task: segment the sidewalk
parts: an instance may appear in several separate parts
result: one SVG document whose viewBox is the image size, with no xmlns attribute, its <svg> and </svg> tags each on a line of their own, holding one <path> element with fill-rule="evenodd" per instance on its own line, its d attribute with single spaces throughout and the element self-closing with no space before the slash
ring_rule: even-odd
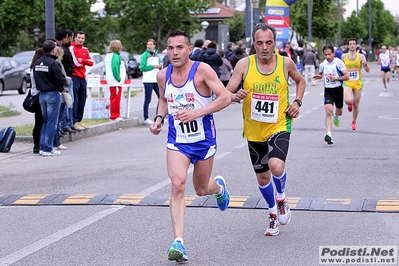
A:
<svg viewBox="0 0 399 266">
<path fill-rule="evenodd" d="M 14 109 L 20 112 L 21 114 L 16 116 L 0 118 L 0 128 L 11 126 L 13 127 L 26 125 L 34 123 L 34 114 L 26 111 L 22 108 L 22 103 L 25 98 L 25 95 L 18 95 L 16 91 L 6 91 L 3 96 L 0 96 L 0 105 L 4 106 L 8 106 L 11 104 L 16 107 Z M 141 90 L 138 94 L 130 99 L 130 118 L 132 118 L 132 113 L 136 113 L 142 111 L 143 104 L 144 100 L 144 92 Z M 149 108 L 155 108 L 157 104 L 158 100 L 156 95 L 157 94 L 153 93 L 151 102 Z M 142 120 L 142 117 L 139 118 Z"/>
<path fill-rule="evenodd" d="M 143 122 L 142 111 L 144 99 L 144 93 L 142 87 L 141 79 L 136 79 L 134 89 L 141 89 L 135 96 L 130 98 L 130 117 L 119 122 L 109 122 L 92 126 L 84 130 L 74 134 L 69 134 L 62 138 L 62 142 L 65 143 L 78 140 L 105 133 L 118 130 L 122 128 L 127 128 L 137 126 L 144 126 Z M 0 98 L 0 105 L 4 106 L 8 106 L 11 104 L 20 114 L 16 116 L 0 118 L 0 128 L 8 127 L 9 126 L 14 127 L 33 124 L 34 122 L 34 114 L 26 111 L 22 108 L 22 103 L 25 98 L 25 95 L 19 95 L 17 91 L 5 91 L 4 93 Z M 32 152 L 32 136 L 16 136 L 15 141 L 9 153 L 0 153 L 0 161 L 6 158 L 15 156 L 20 153 L 25 153 Z M 152 100 L 149 107 L 149 109 L 156 108 L 158 101 L 156 94 L 153 91 Z"/>
</svg>

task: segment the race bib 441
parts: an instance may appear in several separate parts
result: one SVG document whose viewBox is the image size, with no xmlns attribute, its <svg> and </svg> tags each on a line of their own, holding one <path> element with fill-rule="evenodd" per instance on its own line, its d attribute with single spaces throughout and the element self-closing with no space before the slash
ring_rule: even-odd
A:
<svg viewBox="0 0 399 266">
<path fill-rule="evenodd" d="M 279 95 L 271 94 L 263 94 L 253 93 L 251 100 L 251 117 L 252 119 L 260 122 L 273 123 L 277 122 L 278 115 L 279 99 Z"/>
</svg>

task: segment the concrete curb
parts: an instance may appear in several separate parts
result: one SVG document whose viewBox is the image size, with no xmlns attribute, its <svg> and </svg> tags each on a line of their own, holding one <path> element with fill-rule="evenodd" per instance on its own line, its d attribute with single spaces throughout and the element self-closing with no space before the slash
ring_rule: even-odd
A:
<svg viewBox="0 0 399 266">
<path fill-rule="evenodd" d="M 120 121 L 112 121 L 105 123 L 91 126 L 83 130 L 76 133 L 69 133 L 62 138 L 62 143 L 71 142 L 91 137 L 118 130 L 138 126 L 140 125 L 139 118 L 135 117 L 131 117 Z M 33 143 L 33 136 L 16 136 L 15 141 L 22 142 L 29 142 Z"/>
</svg>

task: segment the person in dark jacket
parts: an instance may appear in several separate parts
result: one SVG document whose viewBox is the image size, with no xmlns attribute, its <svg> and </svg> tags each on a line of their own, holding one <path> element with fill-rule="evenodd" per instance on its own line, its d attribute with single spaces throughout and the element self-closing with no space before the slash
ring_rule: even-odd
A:
<svg viewBox="0 0 399 266">
<path fill-rule="evenodd" d="M 43 49 L 44 53 L 41 58 L 38 59 L 34 65 L 33 72 L 37 90 L 40 90 L 39 98 L 43 119 L 40 141 L 40 149 L 39 154 L 43 156 L 49 156 L 60 155 L 60 152 L 53 149 L 53 144 L 57 126 L 61 103 L 61 96 L 60 92 L 63 90 L 63 86 L 67 84 L 66 78 L 62 71 L 61 64 L 55 60 L 58 58 L 54 55 L 56 44 L 53 40 L 46 40 L 43 44 Z"/>
<path fill-rule="evenodd" d="M 234 52 L 234 53 L 231 58 L 231 64 L 234 71 L 234 69 L 239 60 L 245 57 L 245 53 L 244 49 L 238 46 L 237 47 Z M 242 88 L 241 83 L 236 90 L 236 92 L 240 90 Z M 252 51 L 253 52 L 255 52 L 254 48 Z M 238 101 L 236 102 L 240 102 L 242 101 Z"/>
<path fill-rule="evenodd" d="M 219 79 L 221 74 L 220 66 L 224 65 L 223 64 L 223 61 L 221 56 L 220 55 L 216 50 L 217 46 L 216 42 L 213 41 L 208 44 L 206 52 L 204 55 L 203 63 L 204 62 L 208 64 L 209 64 L 216 73 L 218 77 Z"/>
<path fill-rule="evenodd" d="M 244 49 L 240 48 L 242 47 L 237 47 L 233 55 L 231 60 L 231 64 L 233 68 L 234 69 L 236 65 L 239 60 L 245 57 L 245 53 Z"/>
<path fill-rule="evenodd" d="M 64 42 L 61 47 L 63 48 L 64 54 L 63 58 L 61 62 L 63 65 L 67 76 L 71 78 L 74 71 L 74 67 L 73 58 L 69 48 L 70 45 L 73 40 L 73 31 L 69 29 L 65 30 L 66 38 Z M 73 119 L 73 104 L 70 108 L 66 107 L 64 111 L 60 122 L 60 126 L 63 132 L 76 133 L 77 129 L 72 125 L 74 124 Z M 72 78 L 70 84 L 68 88 L 73 100 L 74 96 L 73 92 L 73 83 Z"/>
<path fill-rule="evenodd" d="M 41 111 L 41 107 L 39 102 L 38 99 L 35 105 L 34 125 L 32 134 L 34 143 L 33 152 L 35 154 L 39 154 L 40 148 L 40 144 L 41 130 L 43 123 L 43 119 Z M 35 63 L 43 54 L 43 48 L 39 48 L 37 49 L 36 49 L 35 53 L 31 61 L 30 69 L 32 70 Z M 31 71 L 30 75 L 31 79 L 31 94 L 34 95 L 38 94 L 40 92 L 36 89 L 36 85 L 35 80 L 33 75 L 33 71 Z"/>
<path fill-rule="evenodd" d="M 192 51 L 192 52 L 189 57 L 191 60 L 196 61 L 197 56 L 200 54 L 203 44 L 204 46 L 204 41 L 201 39 L 197 39 L 194 43 L 194 47 Z M 165 64 L 164 67 L 166 67 Z"/>
<path fill-rule="evenodd" d="M 229 42 L 227 46 L 227 50 L 225 52 L 225 58 L 230 62 L 236 48 L 236 44 L 233 42 Z"/>
<path fill-rule="evenodd" d="M 190 57 L 190 59 L 194 61 L 198 61 L 203 62 L 204 60 L 204 56 L 207 50 L 207 48 L 209 44 L 212 41 L 208 40 L 205 40 L 203 44 L 202 49 L 200 50 L 195 58 L 196 59 L 191 59 Z"/>
</svg>

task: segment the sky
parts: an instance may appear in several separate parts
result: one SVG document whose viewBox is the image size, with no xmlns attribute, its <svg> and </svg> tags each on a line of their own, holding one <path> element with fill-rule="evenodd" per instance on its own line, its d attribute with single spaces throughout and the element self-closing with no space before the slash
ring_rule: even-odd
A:
<svg viewBox="0 0 399 266">
<path fill-rule="evenodd" d="M 362 6 L 368 2 L 367 0 L 349 0 L 348 5 L 345 6 L 346 11 L 344 15 L 346 17 L 350 16 L 352 12 L 352 11 L 356 11 L 357 5 L 357 1 L 358 3 L 359 10 L 360 10 Z M 399 15 L 399 1 L 397 0 L 381 0 L 384 4 L 386 10 L 390 11 L 390 12 L 393 16 L 398 15 Z"/>
<path fill-rule="evenodd" d="M 347 17 L 351 15 L 352 11 L 356 11 L 357 5 L 357 1 L 358 3 L 359 11 L 364 4 L 365 4 L 369 1 L 365 0 L 349 0 L 348 5 L 345 6 L 346 10 L 344 16 Z M 399 15 L 399 0 L 380 0 L 384 3 L 385 9 L 390 11 L 393 16 L 398 15 Z M 103 5 L 102 1 L 96 1 L 98 2 L 93 5 L 92 6 L 92 11 L 95 11 L 101 8 L 104 8 L 104 3 Z"/>
</svg>

